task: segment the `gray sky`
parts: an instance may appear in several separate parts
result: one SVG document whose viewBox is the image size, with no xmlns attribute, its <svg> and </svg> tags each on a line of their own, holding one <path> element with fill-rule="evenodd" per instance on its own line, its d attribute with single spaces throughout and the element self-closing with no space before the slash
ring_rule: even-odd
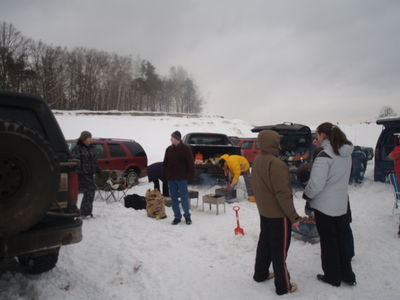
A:
<svg viewBox="0 0 400 300">
<path fill-rule="evenodd" d="M 85 0 L 1 0 L 0 21 L 11 23 L 26 36 L 52 45 L 72 47 L 80 46 L 113 52 L 123 55 L 139 56 L 152 62 L 161 75 L 166 75 L 170 66 L 182 65 L 195 79 L 206 102 L 205 112 L 220 114 L 230 118 L 238 118 L 259 125 L 288 121 L 316 124 L 326 121 L 352 123 L 375 119 L 383 105 L 388 105 L 400 114 L 400 1 L 394 0 L 313 0 L 246 1 L 242 0 Z"/>
</svg>

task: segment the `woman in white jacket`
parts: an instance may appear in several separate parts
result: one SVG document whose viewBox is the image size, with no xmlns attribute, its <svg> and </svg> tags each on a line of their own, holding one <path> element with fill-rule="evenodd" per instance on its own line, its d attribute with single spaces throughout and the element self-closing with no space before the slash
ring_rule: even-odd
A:
<svg viewBox="0 0 400 300">
<path fill-rule="evenodd" d="M 310 201 L 310 205 L 314 209 L 317 228 L 320 236 L 321 256 L 322 268 L 325 274 L 318 274 L 317 279 L 335 286 L 340 286 L 342 281 L 350 285 L 356 285 L 356 279 L 351 264 L 351 257 L 346 249 L 346 231 L 348 228 L 350 220 L 347 213 L 348 205 L 348 184 L 352 166 L 351 155 L 353 148 L 351 142 L 347 140 L 346 136 L 337 126 L 330 123 L 323 123 L 317 127 L 317 138 L 322 147 L 322 151 L 318 155 L 314 161 L 311 172 L 310 179 L 304 191 L 304 197 Z"/>
</svg>

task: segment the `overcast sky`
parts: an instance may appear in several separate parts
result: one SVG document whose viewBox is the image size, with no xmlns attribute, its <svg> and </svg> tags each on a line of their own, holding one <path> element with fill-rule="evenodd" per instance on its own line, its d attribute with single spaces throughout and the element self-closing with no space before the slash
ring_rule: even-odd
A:
<svg viewBox="0 0 400 300">
<path fill-rule="evenodd" d="M 400 0 L 335 0 L 291 0 L 261 1 L 241 0 L 78 0 L 0 0 L 0 21 L 11 23 L 26 36 L 53 45 L 71 48 L 80 46 L 113 52 L 123 55 L 139 56 L 152 62 L 160 75 L 166 75 L 171 66 L 182 65 L 194 78 L 206 103 L 203 111 L 245 120 L 257 125 L 289 121 L 313 124 L 329 121 L 349 124 L 376 118 L 382 106 L 388 105 L 400 114 Z"/>
</svg>

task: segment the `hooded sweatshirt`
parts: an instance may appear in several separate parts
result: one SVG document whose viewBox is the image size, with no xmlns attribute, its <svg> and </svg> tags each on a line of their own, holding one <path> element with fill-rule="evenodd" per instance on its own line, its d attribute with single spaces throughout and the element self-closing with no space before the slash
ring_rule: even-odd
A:
<svg viewBox="0 0 400 300">
<path fill-rule="evenodd" d="M 280 138 L 277 132 L 270 130 L 262 130 L 258 136 L 258 142 L 262 153 L 258 155 L 253 163 L 252 172 L 252 186 L 254 191 L 256 202 L 260 215 L 267 218 L 280 218 L 287 217 L 293 224 L 299 217 L 294 207 L 293 202 L 292 192 L 289 169 L 285 163 L 277 157 L 279 153 Z"/>
<path fill-rule="evenodd" d="M 315 159 L 311 170 L 310 179 L 305 189 L 304 193 L 307 198 L 311 199 L 311 207 L 329 216 L 340 216 L 346 214 L 348 206 L 348 184 L 351 171 L 352 160 L 351 156 L 354 146 L 345 144 L 339 150 L 339 155 L 335 154 L 329 141 L 328 140 L 324 140 L 321 145 L 323 149 Z"/>
</svg>

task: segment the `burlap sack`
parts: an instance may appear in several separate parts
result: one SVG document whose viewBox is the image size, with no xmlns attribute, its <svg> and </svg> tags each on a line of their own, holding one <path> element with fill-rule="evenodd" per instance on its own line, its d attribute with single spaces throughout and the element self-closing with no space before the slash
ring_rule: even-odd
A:
<svg viewBox="0 0 400 300">
<path fill-rule="evenodd" d="M 152 190 L 148 189 L 145 196 L 147 206 L 146 207 L 147 212 L 147 216 L 152 218 L 161 219 L 166 218 L 164 199 L 160 192 L 157 190 Z"/>
</svg>

